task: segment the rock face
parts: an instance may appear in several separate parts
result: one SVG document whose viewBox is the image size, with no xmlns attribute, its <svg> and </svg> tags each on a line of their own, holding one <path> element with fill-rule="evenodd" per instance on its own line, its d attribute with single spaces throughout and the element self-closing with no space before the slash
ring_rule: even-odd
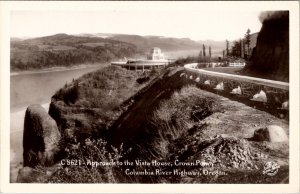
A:
<svg viewBox="0 0 300 194">
<path fill-rule="evenodd" d="M 257 141 L 264 141 L 277 142 L 281 142 L 288 141 L 288 138 L 284 130 L 280 127 L 276 125 L 270 125 L 268 127 L 256 130 L 254 133 L 253 139 Z"/>
<path fill-rule="evenodd" d="M 268 75 L 270 78 L 283 81 L 289 81 L 289 11 L 276 11 L 274 12 L 265 12 L 261 14 L 260 18 L 263 24 L 257 38 L 257 43 L 255 48 L 253 51 L 251 59 L 251 64 L 247 68 L 251 71 L 260 74 Z"/>
<path fill-rule="evenodd" d="M 34 167 L 39 164 L 47 166 L 54 164 L 58 157 L 60 150 L 60 145 L 61 135 L 59 131 L 56 123 L 48 114 L 44 108 L 40 105 L 30 105 L 27 109 L 25 115 L 24 127 L 23 146 L 24 150 L 23 154 L 24 166 Z"/>
</svg>

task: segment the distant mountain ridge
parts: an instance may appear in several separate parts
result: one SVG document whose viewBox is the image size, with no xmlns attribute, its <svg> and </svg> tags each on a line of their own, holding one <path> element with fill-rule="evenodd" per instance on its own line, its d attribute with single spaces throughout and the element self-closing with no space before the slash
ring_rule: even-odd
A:
<svg viewBox="0 0 300 194">
<path fill-rule="evenodd" d="M 195 49 L 200 47 L 200 44 L 199 44 L 195 41 L 185 39 L 171 38 L 159 36 L 142 36 L 138 35 L 116 34 L 105 34 L 100 33 L 96 34 L 81 34 L 78 36 L 101 37 L 106 37 L 107 39 L 120 41 L 125 42 L 129 42 L 135 45 L 140 50 L 143 52 L 147 52 L 153 47 L 158 47 L 162 49 L 163 51 L 184 50 Z"/>
<path fill-rule="evenodd" d="M 143 52 L 148 52 L 150 48 L 154 47 L 158 47 L 165 51 L 189 50 L 198 50 L 202 49 L 202 44 L 205 44 L 207 46 L 211 46 L 213 50 L 215 50 L 222 51 L 225 47 L 225 41 L 203 40 L 198 41 L 192 40 L 189 38 L 179 38 L 159 36 L 154 36 L 150 35 L 144 36 L 138 35 L 122 34 L 100 33 L 91 34 L 89 33 L 84 33 L 82 34 L 78 34 L 74 36 L 85 37 L 98 37 L 125 42 L 131 43 L 135 45 L 139 49 Z"/>
</svg>

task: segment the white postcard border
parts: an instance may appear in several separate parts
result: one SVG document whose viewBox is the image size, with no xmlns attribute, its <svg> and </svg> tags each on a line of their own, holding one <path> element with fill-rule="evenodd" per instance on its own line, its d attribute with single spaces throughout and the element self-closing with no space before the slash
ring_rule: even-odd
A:
<svg viewBox="0 0 300 194">
<path fill-rule="evenodd" d="M 217 1 L 213 2 L 175 2 L 171 1 L 163 2 L 82 2 L 60 2 L 56 1 L 52 2 L 37 2 L 33 1 L 29 2 L 17 1 L 19 2 L 0 2 L 0 23 L 1 29 L 0 33 L 1 43 L 1 69 L 0 73 L 1 77 L 0 87 L 1 91 L 1 115 L 1 172 L 1 192 L 10 193 L 92 193 L 194 193 L 230 193 L 283 193 L 281 192 L 290 193 L 299 192 L 299 116 L 299 1 L 250 1 L 244 2 L 236 1 L 232 2 L 228 1 L 222 2 Z M 290 10 L 290 111 L 290 160 L 289 184 L 29 184 L 9 183 L 10 145 L 9 141 L 10 137 L 10 105 L 10 74 L 9 61 L 10 57 L 9 52 L 10 38 L 9 34 L 10 24 L 10 15 L 11 11 L 31 10 L 40 11 L 46 10 L 65 11 L 82 11 L 109 10 L 113 9 L 128 10 L 151 9 L 155 10 L 174 9 L 179 11 L 183 9 L 192 10 L 196 10 L 200 6 L 204 7 L 208 10 L 218 9 L 223 10 L 254 10 L 258 9 L 273 10 Z"/>
</svg>

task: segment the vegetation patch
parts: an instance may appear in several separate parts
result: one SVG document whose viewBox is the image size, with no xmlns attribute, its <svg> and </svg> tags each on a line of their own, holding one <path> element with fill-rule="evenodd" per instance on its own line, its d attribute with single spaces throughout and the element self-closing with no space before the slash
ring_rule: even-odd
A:
<svg viewBox="0 0 300 194">
<path fill-rule="evenodd" d="M 68 83 L 53 96 L 50 106 L 49 114 L 56 120 L 61 130 L 66 136 L 67 139 L 73 139 L 74 137 L 84 139 L 92 135 L 101 136 L 118 117 L 132 104 L 131 97 L 148 84 L 159 72 L 149 72 L 142 74 L 140 72 L 130 71 L 120 67 L 110 66 L 94 72 L 87 74 L 71 83 Z M 148 81 L 139 84 L 136 80 L 147 75 L 149 77 Z"/>
<path fill-rule="evenodd" d="M 80 143 L 71 145 L 66 148 L 66 150 L 68 153 L 68 157 L 64 159 L 60 162 L 61 164 L 56 170 L 53 175 L 44 181 L 50 183 L 119 183 L 118 172 L 120 171 L 120 167 L 118 164 L 121 160 L 130 150 L 124 151 L 121 145 L 118 149 L 112 147 L 109 150 L 107 147 L 107 142 L 101 139 L 95 140 L 87 139 Z"/>
</svg>

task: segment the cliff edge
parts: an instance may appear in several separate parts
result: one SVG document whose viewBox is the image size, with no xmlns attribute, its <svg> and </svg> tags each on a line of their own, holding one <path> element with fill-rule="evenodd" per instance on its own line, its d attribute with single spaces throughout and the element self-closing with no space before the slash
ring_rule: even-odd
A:
<svg viewBox="0 0 300 194">
<path fill-rule="evenodd" d="M 251 62 L 247 67 L 247 71 L 250 73 L 260 74 L 264 75 L 270 79 L 273 79 L 288 82 L 289 80 L 289 11 L 275 11 L 273 12 L 264 12 L 260 15 L 260 19 L 263 25 L 258 35 L 256 48 L 255 46 L 252 56 L 250 60 Z"/>
</svg>

